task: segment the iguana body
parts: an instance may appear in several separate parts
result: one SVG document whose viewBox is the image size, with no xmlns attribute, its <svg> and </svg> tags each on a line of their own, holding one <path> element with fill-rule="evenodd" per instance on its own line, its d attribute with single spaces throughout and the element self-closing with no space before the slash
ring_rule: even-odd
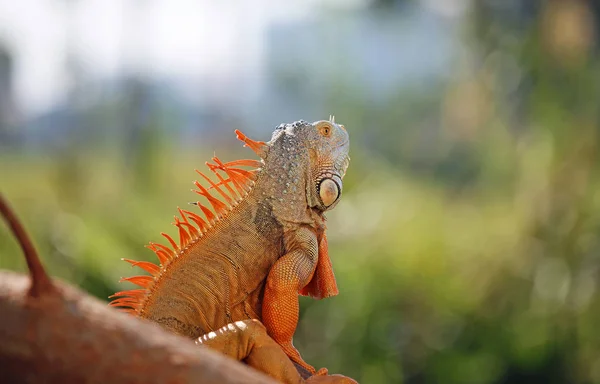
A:
<svg viewBox="0 0 600 384">
<path fill-rule="evenodd" d="M 252 323 L 252 319 L 262 320 L 268 334 L 294 363 L 314 374 L 314 368 L 304 362 L 291 343 L 299 315 L 298 293 L 319 298 L 331 296 L 338 293 L 327 250 L 324 212 L 337 204 L 342 190 L 342 179 L 348 165 L 349 137 L 344 127 L 331 120 L 311 123 L 302 121 L 279 126 L 268 143 L 250 140 L 237 130 L 238 138 L 243 141 L 261 157 L 261 161 L 243 160 L 223 164 L 216 157 L 213 164 L 206 163 L 219 179 L 214 182 L 199 172 L 208 184 L 205 188 L 196 181 L 197 193 L 207 198 L 212 210 L 197 202 L 205 218 L 180 208 L 174 224 L 179 228 L 179 244 L 163 233 L 171 247 L 152 243 L 148 247 L 155 251 L 160 260 L 161 266 L 146 262 L 127 261 L 148 271 L 153 276 L 137 276 L 124 279 L 142 287 L 141 289 L 119 292 L 111 305 L 126 307 L 135 315 L 152 321 L 175 333 L 192 338 L 200 338 L 199 342 L 221 350 L 231 349 L 231 339 L 250 335 L 250 339 L 236 339 L 238 343 L 269 342 L 263 328 Z M 238 321 L 238 327 L 220 329 L 223 336 L 215 338 L 211 332 Z M 239 347 L 229 355 L 241 359 L 248 358 Z M 242 170 L 241 166 L 257 167 L 252 171 Z"/>
</svg>

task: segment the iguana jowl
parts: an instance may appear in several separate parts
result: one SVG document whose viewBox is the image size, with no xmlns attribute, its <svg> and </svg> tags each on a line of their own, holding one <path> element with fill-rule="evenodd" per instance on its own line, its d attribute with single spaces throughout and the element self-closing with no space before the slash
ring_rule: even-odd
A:
<svg viewBox="0 0 600 384">
<path fill-rule="evenodd" d="M 117 293 L 110 305 L 122 307 L 138 316 L 152 321 L 175 333 L 193 338 L 198 338 L 233 322 L 255 319 L 262 321 L 270 337 L 278 343 L 290 359 L 314 375 L 315 369 L 304 361 L 291 342 L 299 317 L 298 293 L 318 298 L 332 296 L 338 293 L 327 249 L 324 212 L 336 206 L 342 192 L 342 180 L 349 163 L 349 137 L 343 125 L 337 124 L 332 119 L 313 123 L 302 121 L 277 126 L 269 142 L 253 141 L 237 130 L 238 137 L 259 156 L 261 160 L 241 160 L 224 163 L 215 157 L 207 164 L 217 177 L 215 181 L 198 172 L 207 183 L 206 187 L 196 181 L 197 193 L 207 199 L 212 209 L 196 202 L 205 217 L 180 208 L 174 224 L 179 230 L 179 243 L 163 233 L 170 246 L 153 243 L 147 246 L 159 257 L 160 266 L 147 262 L 125 260 L 151 274 L 122 279 L 142 287 Z M 254 167 L 247 171 L 240 167 Z"/>
</svg>

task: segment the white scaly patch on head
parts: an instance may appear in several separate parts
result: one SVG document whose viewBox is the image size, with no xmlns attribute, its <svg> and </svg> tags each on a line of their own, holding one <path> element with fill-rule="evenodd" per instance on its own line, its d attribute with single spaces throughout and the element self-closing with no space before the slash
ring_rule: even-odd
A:
<svg viewBox="0 0 600 384">
<path fill-rule="evenodd" d="M 319 188 L 319 195 L 322 202 L 326 207 L 330 206 L 338 199 L 341 192 L 338 186 L 332 179 L 326 178 L 320 183 Z"/>
</svg>

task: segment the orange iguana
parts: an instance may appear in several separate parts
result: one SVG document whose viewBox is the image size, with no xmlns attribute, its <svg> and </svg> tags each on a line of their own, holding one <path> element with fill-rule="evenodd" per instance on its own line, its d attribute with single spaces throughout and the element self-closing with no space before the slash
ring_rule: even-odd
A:
<svg viewBox="0 0 600 384">
<path fill-rule="evenodd" d="M 195 203 L 205 217 L 180 208 L 173 224 L 179 229 L 179 243 L 163 232 L 170 246 L 150 242 L 148 246 L 158 257 L 160 265 L 143 261 L 125 260 L 151 274 L 121 279 L 142 287 L 116 293 L 110 305 L 120 307 L 137 316 L 152 321 L 177 334 L 196 339 L 196 343 L 207 345 L 286 382 L 302 382 L 299 372 L 306 376 L 314 375 L 309 381 L 355 382 L 342 376 L 326 376 L 327 369 L 317 371 L 303 360 L 292 343 L 299 316 L 298 294 L 321 298 L 337 295 L 338 291 L 328 254 L 324 212 L 336 206 L 342 192 L 342 180 L 349 163 L 349 137 L 343 125 L 337 124 L 332 119 L 313 123 L 303 121 L 277 126 L 269 142 L 253 141 L 237 130 L 237 137 L 255 152 L 262 160 L 240 160 L 224 163 L 215 157 L 207 165 L 216 176 L 215 181 L 197 171 L 207 183 L 206 187 L 196 181 L 196 193 L 206 198 L 212 210 L 199 202 Z M 248 171 L 240 167 L 254 167 Z"/>
</svg>

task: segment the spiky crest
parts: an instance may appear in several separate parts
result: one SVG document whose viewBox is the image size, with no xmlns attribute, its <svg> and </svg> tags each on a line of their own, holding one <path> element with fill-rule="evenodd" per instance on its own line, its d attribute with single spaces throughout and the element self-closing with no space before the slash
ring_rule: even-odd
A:
<svg viewBox="0 0 600 384">
<path fill-rule="evenodd" d="M 159 265 L 150 262 L 127 259 L 122 259 L 135 267 L 139 267 L 150 274 L 123 278 L 119 281 L 127 281 L 141 287 L 140 289 L 135 289 L 120 291 L 108 298 L 113 299 L 109 304 L 126 312 L 139 315 L 145 301 L 153 286 L 159 282 L 162 274 L 178 258 L 185 257 L 187 249 L 193 244 L 201 242 L 206 233 L 210 230 L 239 204 L 252 188 L 257 175 L 263 165 L 262 160 L 243 159 L 224 163 L 216 157 L 212 158 L 213 163 L 205 162 L 208 167 L 215 175 L 218 181 L 214 181 L 200 171 L 195 170 L 209 185 L 205 187 L 197 181 L 193 182 L 197 188 L 192 191 L 205 198 L 208 202 L 208 206 L 198 202 L 189 203 L 198 206 L 205 218 L 191 211 L 178 208 L 179 216 L 175 216 L 172 224 L 178 228 L 179 243 L 166 233 L 160 233 L 168 242 L 170 246 L 152 242 L 145 246 L 155 253 L 159 261 Z M 265 155 L 268 147 L 265 142 L 252 140 L 236 129 L 237 138 L 259 155 L 262 159 Z M 239 167 L 251 167 L 255 169 L 247 170 Z"/>
<path fill-rule="evenodd" d="M 241 131 L 237 130 L 235 130 L 238 139 L 244 142 L 246 147 L 247 146 L 253 150 L 259 157 L 264 158 L 266 152 L 267 146 L 266 142 L 260 141 L 255 141 L 251 139 L 244 135 Z"/>
</svg>

